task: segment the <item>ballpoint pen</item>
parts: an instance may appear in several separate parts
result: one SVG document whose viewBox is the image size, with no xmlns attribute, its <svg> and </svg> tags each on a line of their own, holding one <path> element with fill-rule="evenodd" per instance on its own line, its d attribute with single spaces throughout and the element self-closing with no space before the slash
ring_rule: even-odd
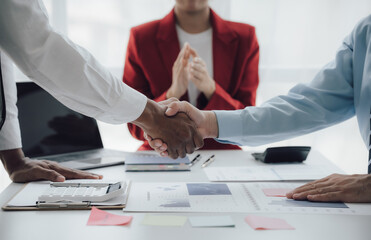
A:
<svg viewBox="0 0 371 240">
<path fill-rule="evenodd" d="M 193 159 L 190 163 L 190 166 L 192 166 L 201 159 L 201 155 L 199 154 L 194 158 Z"/>
<path fill-rule="evenodd" d="M 207 159 L 201 166 L 202 168 L 207 166 L 214 161 L 215 155 L 213 155 Z"/>
</svg>

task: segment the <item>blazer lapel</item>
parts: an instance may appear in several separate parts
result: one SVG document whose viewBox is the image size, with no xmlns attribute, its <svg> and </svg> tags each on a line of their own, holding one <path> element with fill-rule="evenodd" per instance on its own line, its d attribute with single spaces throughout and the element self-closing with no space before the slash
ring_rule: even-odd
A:
<svg viewBox="0 0 371 240">
<path fill-rule="evenodd" d="M 168 73 L 168 77 L 169 81 L 168 85 L 170 86 L 172 82 L 172 68 L 175 61 L 180 51 L 180 47 L 179 42 L 176 31 L 176 25 L 175 27 L 176 21 L 174 12 L 174 8 L 171 12 L 160 21 L 158 31 L 156 36 L 157 44 L 161 57 L 161 59 Z M 188 92 L 187 92 L 179 99 L 188 101 Z M 162 80 L 165 81 L 165 79 Z"/>
<path fill-rule="evenodd" d="M 213 66 L 214 80 L 226 90 L 228 86 L 231 86 L 230 82 L 233 81 L 233 74 L 238 47 L 239 42 L 236 33 L 228 27 L 227 22 L 221 19 L 212 9 L 210 13 L 211 22 L 213 29 Z"/>
<path fill-rule="evenodd" d="M 156 36 L 157 44 L 161 57 L 163 63 L 167 70 L 170 81 L 172 78 L 172 68 L 175 61 L 180 51 L 179 41 L 177 35 L 175 25 L 175 19 L 174 10 L 173 10 L 160 21 L 158 31 Z"/>
</svg>

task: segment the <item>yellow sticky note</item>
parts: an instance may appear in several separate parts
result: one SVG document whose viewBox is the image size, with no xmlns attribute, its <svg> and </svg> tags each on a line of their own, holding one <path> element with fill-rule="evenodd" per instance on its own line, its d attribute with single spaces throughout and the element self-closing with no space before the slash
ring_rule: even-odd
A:
<svg viewBox="0 0 371 240">
<path fill-rule="evenodd" d="M 144 225 L 157 226 L 183 226 L 187 220 L 187 217 L 182 216 L 168 215 L 146 215 L 142 221 L 141 223 Z"/>
</svg>

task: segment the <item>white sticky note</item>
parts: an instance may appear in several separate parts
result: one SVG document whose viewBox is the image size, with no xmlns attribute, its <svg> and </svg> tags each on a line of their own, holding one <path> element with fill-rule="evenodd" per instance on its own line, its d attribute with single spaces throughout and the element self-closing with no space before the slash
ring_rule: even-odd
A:
<svg viewBox="0 0 371 240">
<path fill-rule="evenodd" d="M 194 217 L 189 217 L 190 222 L 193 228 L 194 227 L 235 227 L 235 225 L 231 217 L 229 216 L 192 216 Z"/>
</svg>

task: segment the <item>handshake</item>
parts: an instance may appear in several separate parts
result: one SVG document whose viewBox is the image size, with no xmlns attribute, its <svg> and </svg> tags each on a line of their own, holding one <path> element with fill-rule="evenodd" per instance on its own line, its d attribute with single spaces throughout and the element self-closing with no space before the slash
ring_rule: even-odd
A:
<svg viewBox="0 0 371 240">
<path fill-rule="evenodd" d="M 170 98 L 170 99 L 157 103 L 149 99 L 148 98 L 146 107 L 139 118 L 131 122 L 144 130 L 144 136 L 148 141 L 151 147 L 163 156 L 168 156 L 174 159 L 180 157 L 184 157 L 188 154 L 192 153 L 203 146 L 203 139 L 208 138 L 214 138 L 218 136 L 218 128 L 215 114 L 211 111 L 201 111 L 187 102 L 181 102 L 175 98 Z"/>
</svg>

